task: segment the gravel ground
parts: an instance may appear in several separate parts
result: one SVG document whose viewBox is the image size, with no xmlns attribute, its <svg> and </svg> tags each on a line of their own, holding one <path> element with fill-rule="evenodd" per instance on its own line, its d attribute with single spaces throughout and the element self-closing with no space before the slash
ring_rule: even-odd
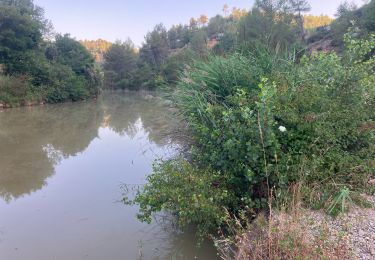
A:
<svg viewBox="0 0 375 260">
<path fill-rule="evenodd" d="M 323 229 L 327 236 L 324 238 L 332 242 L 339 241 L 344 242 L 348 248 L 353 254 L 346 259 L 375 260 L 375 196 L 366 196 L 367 200 L 372 204 L 372 208 L 362 208 L 354 205 L 349 212 L 345 214 L 342 214 L 335 218 L 328 216 L 324 212 L 316 211 L 307 211 L 303 213 L 304 218 L 307 222 L 309 235 L 315 237 L 322 236 Z"/>
<path fill-rule="evenodd" d="M 275 248 L 275 245 L 283 246 L 285 241 L 291 241 L 292 244 L 302 240 L 301 245 L 307 246 L 301 251 L 286 250 L 286 253 L 297 253 L 301 257 L 296 259 L 322 259 L 317 256 L 310 256 L 313 258 L 302 258 L 309 254 L 302 255 L 313 247 L 327 259 L 342 260 L 375 260 L 375 194 L 372 196 L 364 196 L 369 203 L 367 208 L 352 205 L 348 212 L 335 217 L 330 216 L 322 210 L 316 211 L 302 208 L 296 204 L 295 210 L 287 213 L 284 211 L 279 212 L 273 211 L 272 215 L 271 230 L 267 225 L 259 224 L 259 222 L 246 232 L 236 238 L 236 245 L 237 249 L 233 252 L 235 257 L 230 257 L 232 252 L 226 249 L 232 249 L 230 241 L 224 240 L 220 242 L 230 242 L 224 245 L 222 253 L 223 259 L 252 259 L 251 257 L 253 252 L 260 253 L 269 250 L 269 244 L 261 242 L 272 239 L 271 245 Z M 280 236 L 280 234 L 291 234 L 291 236 Z M 282 256 L 284 252 L 280 251 Z"/>
</svg>

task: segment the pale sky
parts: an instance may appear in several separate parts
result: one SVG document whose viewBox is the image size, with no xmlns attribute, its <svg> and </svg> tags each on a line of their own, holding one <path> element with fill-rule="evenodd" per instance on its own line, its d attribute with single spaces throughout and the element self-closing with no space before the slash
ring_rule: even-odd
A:
<svg viewBox="0 0 375 260">
<path fill-rule="evenodd" d="M 51 20 L 54 25 L 55 31 L 59 33 L 69 33 L 74 37 L 78 39 L 96 39 L 101 38 L 109 41 L 124 40 L 129 36 L 137 46 L 141 45 L 145 34 L 153 28 L 157 23 L 163 23 L 168 29 L 172 24 L 184 23 L 188 23 L 191 17 L 199 17 L 202 13 L 210 17 L 222 12 L 222 8 L 226 2 L 231 7 L 238 7 L 250 9 L 253 4 L 254 0 L 191 0 L 187 1 L 167 0 L 65 0 L 34 0 L 34 2 L 45 9 L 46 17 Z M 343 0 L 309 0 L 312 7 L 311 13 L 316 14 L 327 14 L 333 17 L 338 6 Z M 363 0 L 353 0 L 359 5 L 363 3 Z"/>
</svg>

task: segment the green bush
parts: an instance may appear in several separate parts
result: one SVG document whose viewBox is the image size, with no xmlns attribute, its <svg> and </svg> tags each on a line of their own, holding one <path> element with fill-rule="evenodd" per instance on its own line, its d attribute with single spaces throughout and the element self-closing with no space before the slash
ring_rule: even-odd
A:
<svg viewBox="0 0 375 260">
<path fill-rule="evenodd" d="M 374 123 L 375 113 L 375 93 L 374 58 L 367 59 L 366 55 L 375 45 L 374 37 L 369 41 L 351 39 L 347 34 L 344 41 L 347 47 L 345 54 L 341 57 L 334 53 L 328 54 L 317 54 L 309 58 L 305 57 L 295 72 L 296 77 L 278 90 L 278 104 L 275 115 L 278 123 L 283 125 L 289 130 L 284 139 L 280 139 L 281 148 L 286 155 L 287 161 L 281 163 L 287 167 L 286 183 L 302 180 L 307 184 L 319 190 L 316 203 L 324 204 L 324 200 L 329 197 L 342 187 L 346 186 L 353 190 L 363 190 L 367 186 L 370 176 L 375 174 L 372 162 L 375 157 Z"/>
<path fill-rule="evenodd" d="M 375 157 L 375 89 L 374 58 L 367 55 L 375 46 L 374 37 L 367 41 L 354 39 L 347 34 L 345 38 L 347 49 L 342 57 L 333 54 L 321 54 L 305 57 L 297 63 L 293 60 L 280 59 L 263 49 L 246 55 L 234 54 L 228 57 L 211 57 L 205 62 L 199 62 L 186 70 L 178 85 L 175 95 L 176 105 L 183 114 L 191 132 L 194 141 L 188 161 L 175 160 L 163 162 L 157 165 L 145 188 L 138 193 L 135 200 L 141 207 L 141 219 L 148 219 L 154 211 L 166 210 L 176 215 L 182 227 L 197 223 L 200 235 L 214 234 L 222 225 L 225 209 L 236 216 L 245 210 L 255 212 L 265 206 L 272 188 L 278 198 L 293 183 L 302 181 L 306 188 L 318 187 L 320 200 L 333 195 L 344 186 L 352 190 L 364 190 L 369 179 L 375 172 L 373 161 Z M 203 198 L 203 203 L 195 203 L 194 197 Z"/>
<path fill-rule="evenodd" d="M 214 230 L 224 223 L 226 215 L 221 206 L 228 204 L 232 199 L 229 191 L 223 185 L 227 182 L 226 175 L 208 169 L 204 171 L 183 159 L 178 158 L 160 163 L 154 165 L 154 173 L 147 178 L 148 182 L 143 189 L 142 193 L 139 193 L 134 202 L 141 205 L 138 217 L 143 221 L 151 223 L 152 213 L 160 211 L 165 211 L 175 213 L 180 227 L 185 228 L 192 224 L 197 225 L 199 231 Z M 202 237 L 206 233 L 201 233 Z"/>
<path fill-rule="evenodd" d="M 53 102 L 59 102 L 67 100 L 80 100 L 98 94 L 101 81 L 100 76 L 94 65 L 94 59 L 80 43 L 68 35 L 57 35 L 55 41 L 49 42 L 44 39 L 49 30 L 48 21 L 44 19 L 43 9 L 33 4 L 31 0 L 21 1 L 0 1 L 0 58 L 1 72 L 8 76 L 1 77 L 0 101 L 9 105 L 22 105 L 28 103 L 34 103 L 42 101 Z"/>
<path fill-rule="evenodd" d="M 0 76 L 0 103 L 9 105 L 18 104 L 25 102 L 28 92 L 29 88 L 29 84 L 30 84 L 27 78 L 20 78 L 9 76 Z"/>
<path fill-rule="evenodd" d="M 168 84 L 170 84 L 175 85 L 178 80 L 180 75 L 184 68 L 190 64 L 195 56 L 196 56 L 194 52 L 187 48 L 176 51 L 168 57 L 162 69 L 163 73 Z"/>
<path fill-rule="evenodd" d="M 63 65 L 57 63 L 49 67 L 50 81 L 47 90 L 46 102 L 53 103 L 62 102 L 68 100 L 77 101 L 89 97 L 91 93 L 89 91 L 87 86 L 88 84 L 83 76 L 77 76 L 69 66 Z"/>
</svg>

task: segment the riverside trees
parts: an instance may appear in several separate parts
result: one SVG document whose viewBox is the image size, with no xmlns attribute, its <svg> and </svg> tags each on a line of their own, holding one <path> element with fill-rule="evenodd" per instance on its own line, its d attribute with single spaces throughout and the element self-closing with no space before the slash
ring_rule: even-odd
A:
<svg viewBox="0 0 375 260">
<path fill-rule="evenodd" d="M 57 35 L 53 40 L 51 23 L 44 16 L 44 10 L 38 6 L 34 4 L 32 0 L 0 0 L 0 63 L 2 67 L 2 73 L 0 83 L 0 102 L 9 105 L 20 105 L 28 103 L 45 102 L 59 102 L 67 100 L 80 100 L 99 93 L 100 78 L 94 67 L 94 59 L 82 45 L 68 35 Z"/>
</svg>

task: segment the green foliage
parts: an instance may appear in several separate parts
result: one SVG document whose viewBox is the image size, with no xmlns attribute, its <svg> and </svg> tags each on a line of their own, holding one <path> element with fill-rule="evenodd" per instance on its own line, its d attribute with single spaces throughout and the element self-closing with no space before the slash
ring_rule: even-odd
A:
<svg viewBox="0 0 375 260">
<path fill-rule="evenodd" d="M 375 18 L 375 1 L 371 0 L 369 3 L 364 5 L 360 8 L 352 4 L 345 2 L 339 6 L 337 13 L 338 18 L 332 23 L 332 30 L 333 44 L 338 47 L 343 48 L 344 46 L 343 37 L 346 33 L 350 27 L 355 26 L 357 28 L 355 34 L 358 36 L 364 37 L 369 35 L 375 32 L 375 28 L 374 24 Z"/>
<path fill-rule="evenodd" d="M 363 22 L 365 27 L 367 31 L 371 32 L 375 32 L 375 1 L 373 0 L 364 8 L 363 13 Z"/>
<path fill-rule="evenodd" d="M 30 62 L 30 52 L 37 49 L 42 39 L 41 25 L 30 16 L 22 14 L 16 7 L 0 5 L 0 63 L 6 64 L 5 71 L 8 73 L 19 73 L 28 69 L 28 65 Z"/>
<path fill-rule="evenodd" d="M 148 182 L 138 194 L 133 203 L 140 203 L 140 212 L 138 216 L 141 220 L 150 223 L 152 219 L 152 213 L 162 211 L 169 212 L 176 215 L 178 223 L 183 229 L 194 223 L 200 231 L 215 231 L 216 228 L 224 223 L 226 215 L 221 206 L 229 203 L 231 199 L 229 191 L 223 186 L 226 182 L 226 176 L 208 169 L 203 170 L 196 167 L 182 159 L 175 159 L 154 165 L 154 173 L 147 178 Z"/>
<path fill-rule="evenodd" d="M 95 67 L 93 58 L 81 44 L 67 35 L 58 35 L 53 43 L 42 40 L 49 37 L 50 23 L 43 17 L 43 10 L 28 0 L 20 1 L 0 1 L 0 63 L 5 76 L 1 82 L 7 85 L 0 88 L 0 101 L 10 105 L 14 104 L 19 105 L 38 103 L 42 101 L 51 102 L 59 102 L 67 100 L 80 100 L 93 95 L 97 95 L 99 91 L 100 79 L 99 73 Z M 15 80 L 21 80 L 17 84 Z"/>
<path fill-rule="evenodd" d="M 107 88 L 111 88 L 113 89 L 118 88 L 122 89 L 129 88 L 138 88 L 134 81 L 135 81 L 135 71 L 137 67 L 137 62 L 138 56 L 135 51 L 135 47 L 133 43 L 128 39 L 125 43 L 119 42 L 112 45 L 104 55 L 104 61 L 103 68 L 105 75 L 105 84 Z"/>
<path fill-rule="evenodd" d="M 153 212 L 166 210 L 177 215 L 181 227 L 186 227 L 190 224 L 197 224 L 201 235 L 213 234 L 219 226 L 225 226 L 223 215 L 226 209 L 236 217 L 244 211 L 255 211 L 266 206 L 270 190 L 275 189 L 277 199 L 292 183 L 303 182 L 306 187 L 317 186 L 320 192 L 317 200 L 324 200 L 326 195 L 331 198 L 344 186 L 349 187 L 334 198 L 330 208 L 345 204 L 351 192 L 365 189 L 368 181 L 374 174 L 375 142 L 374 126 L 375 116 L 375 91 L 374 57 L 368 55 L 375 46 L 374 37 L 369 40 L 358 40 L 349 33 L 345 37 L 347 49 L 342 58 L 333 53 L 304 56 L 298 64 L 292 59 L 280 59 L 271 52 L 260 49 L 249 54 L 234 54 L 227 57 L 210 57 L 204 62 L 197 62 L 184 72 L 175 93 L 175 101 L 189 126 L 194 142 L 188 161 L 174 160 L 158 163 L 145 188 L 138 193 L 135 200 L 141 207 L 141 219 L 148 220 Z M 195 198 L 204 198 L 203 202 L 196 203 Z M 208 206 L 205 199 L 214 197 Z"/>
<path fill-rule="evenodd" d="M 170 84 L 175 84 L 179 79 L 180 75 L 182 72 L 184 68 L 192 63 L 194 57 L 196 57 L 195 53 L 191 51 L 192 50 L 186 48 L 186 49 L 179 50 L 174 53 L 168 57 L 162 70 L 165 77 L 166 82 Z"/>
<path fill-rule="evenodd" d="M 268 47 L 266 48 L 280 53 L 288 49 L 300 48 L 300 42 L 296 36 L 298 33 L 304 39 L 303 21 L 301 13 L 307 11 L 308 7 L 305 1 L 285 1 L 281 0 L 267 1 L 258 1 L 251 12 L 243 9 L 233 8 L 232 15 L 224 17 L 219 14 L 208 21 L 204 14 L 197 20 L 192 18 L 189 25 L 174 25 L 168 30 L 161 23 L 146 35 L 145 40 L 140 49 L 137 65 L 133 75 L 130 79 L 120 75 L 114 80 L 115 74 L 107 70 L 110 81 L 107 85 L 111 86 L 118 82 L 121 86 L 132 85 L 136 88 L 154 88 L 163 81 L 170 84 L 175 82 L 182 69 L 190 62 L 191 58 L 197 56 L 202 59 L 206 59 L 212 53 L 219 55 L 225 55 L 238 49 L 249 50 L 261 44 Z M 130 57 L 119 57 L 118 60 L 127 60 L 132 61 Z"/>
<path fill-rule="evenodd" d="M 165 60 L 168 55 L 169 50 L 168 43 L 168 34 L 163 24 L 158 24 L 160 25 L 156 25 L 154 29 L 145 36 L 145 42 L 140 51 L 140 59 L 144 62 L 146 62 L 152 66 L 156 70 L 163 65 Z"/>
<path fill-rule="evenodd" d="M 179 24 L 181 25 L 173 26 L 168 32 L 168 38 L 169 46 L 172 50 L 182 48 L 188 44 L 190 40 L 191 35 L 191 31 L 187 25 L 183 25 Z"/>
<path fill-rule="evenodd" d="M 258 7 L 254 7 L 250 14 L 244 17 L 243 17 L 239 23 L 237 31 L 238 31 L 238 36 L 239 44 L 251 44 L 259 42 L 273 49 L 286 50 L 292 47 L 297 42 L 296 35 L 297 28 L 293 25 L 294 15 L 288 12 L 283 12 L 280 10 L 278 14 L 266 10 L 274 10 L 270 7 L 262 5 Z"/>
<path fill-rule="evenodd" d="M 329 214 L 337 215 L 337 214 L 341 212 L 342 213 L 346 211 L 348 206 L 347 203 L 352 204 L 353 202 L 350 196 L 351 194 L 350 190 L 346 187 L 344 187 L 336 194 L 332 202 L 329 206 L 327 210 Z"/>
<path fill-rule="evenodd" d="M 202 56 L 206 56 L 208 54 L 207 39 L 207 35 L 204 31 L 200 30 L 196 32 L 192 38 L 191 42 L 191 46 L 192 50 Z"/>
<path fill-rule="evenodd" d="M 80 76 L 84 76 L 89 68 L 94 66 L 94 60 L 92 56 L 84 46 L 79 42 L 72 38 L 67 34 L 63 35 L 57 35 L 54 43 L 54 47 L 57 52 L 56 62 L 71 67 L 75 74 Z"/>
<path fill-rule="evenodd" d="M 223 33 L 227 30 L 228 22 L 225 18 L 219 15 L 214 16 L 216 17 L 211 18 L 207 27 L 207 33 L 209 37 L 216 36 L 219 34 Z"/>
<path fill-rule="evenodd" d="M 134 46 L 130 41 L 123 43 L 114 44 L 104 55 L 105 61 L 103 68 L 105 73 L 106 86 L 110 88 L 145 89 L 154 89 L 164 87 L 167 83 L 172 84 L 176 82 L 181 71 L 190 61 L 193 54 L 186 46 L 190 41 L 191 35 L 191 30 L 186 26 L 181 25 L 173 26 L 168 32 L 162 24 L 159 24 L 150 32 L 145 36 L 145 42 L 137 54 Z"/>
<path fill-rule="evenodd" d="M 47 102 L 52 103 L 62 102 L 66 100 L 79 101 L 77 100 L 88 98 L 90 94 L 86 86 L 87 82 L 83 76 L 77 76 L 74 72 L 70 66 L 62 65 L 57 63 L 50 67 L 49 71 L 51 79 L 50 84 L 47 89 L 47 93 L 45 99 Z"/>
<path fill-rule="evenodd" d="M 0 91 L 1 95 L 0 98 L 0 102 L 1 104 L 18 105 L 26 103 L 31 93 L 30 92 L 31 89 L 27 78 L 7 76 L 0 76 Z"/>
<path fill-rule="evenodd" d="M 296 172 L 295 179 L 302 177 L 308 183 L 314 182 L 327 184 L 334 180 L 338 183 L 346 183 L 356 188 L 365 186 L 366 182 L 371 171 L 370 163 L 374 155 L 373 131 L 361 130 L 365 125 L 370 124 L 374 119 L 374 95 L 373 87 L 375 78 L 373 73 L 374 65 L 373 58 L 364 62 L 365 55 L 374 47 L 374 40 L 370 41 L 355 40 L 346 35 L 347 51 L 344 57 L 339 57 L 335 54 L 320 54 L 303 60 L 301 65 L 296 72 L 297 77 L 283 91 L 279 93 L 279 97 L 284 101 L 278 109 L 278 121 L 289 129 L 289 134 L 282 144 L 285 150 L 299 162 L 291 172 Z M 306 168 L 301 176 L 297 169 L 302 164 Z"/>
</svg>

